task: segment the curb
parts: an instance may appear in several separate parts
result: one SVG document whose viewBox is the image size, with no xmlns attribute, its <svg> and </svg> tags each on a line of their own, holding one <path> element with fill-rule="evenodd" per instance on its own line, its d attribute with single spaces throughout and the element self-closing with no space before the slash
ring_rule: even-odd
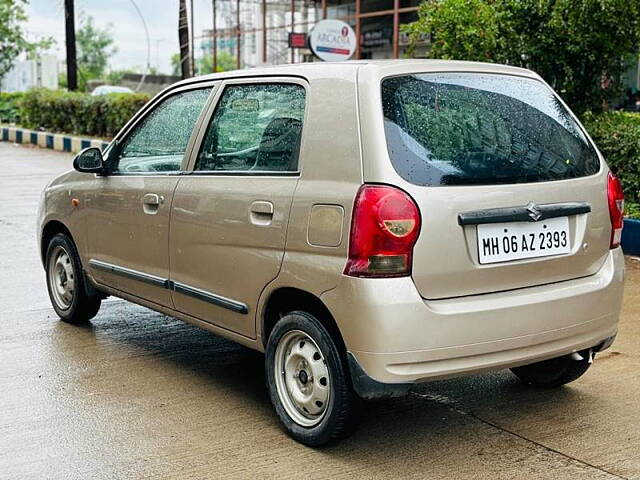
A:
<svg viewBox="0 0 640 480">
<path fill-rule="evenodd" d="M 97 147 L 103 150 L 109 145 L 109 142 L 100 139 L 79 137 L 62 134 L 57 134 L 33 130 L 17 127 L 0 126 L 0 141 L 6 141 L 21 144 L 30 144 L 45 148 L 66 152 L 76 153 L 88 147 Z"/>
<path fill-rule="evenodd" d="M 621 243 L 622 248 L 625 254 L 629 255 L 640 256 L 640 220 L 626 218 L 624 221 Z"/>
</svg>

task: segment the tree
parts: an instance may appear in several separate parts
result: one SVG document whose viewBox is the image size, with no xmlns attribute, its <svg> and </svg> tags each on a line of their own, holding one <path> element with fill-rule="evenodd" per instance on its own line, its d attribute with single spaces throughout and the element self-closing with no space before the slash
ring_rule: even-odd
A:
<svg viewBox="0 0 640 480">
<path fill-rule="evenodd" d="M 217 72 L 222 72 L 236 69 L 236 60 L 234 56 L 228 52 L 224 51 L 218 51 L 217 58 Z M 213 73 L 213 63 L 211 55 L 208 54 L 198 59 L 197 65 L 198 75 Z M 176 52 L 171 58 L 172 75 L 180 76 L 181 72 L 180 67 L 180 54 Z"/>
<path fill-rule="evenodd" d="M 81 27 L 76 33 L 76 39 L 78 50 L 78 68 L 80 80 L 80 89 L 86 91 L 89 80 L 102 78 L 106 73 L 109 57 L 117 52 L 116 48 L 112 46 L 114 41 L 109 31 L 109 27 L 102 29 L 94 25 L 92 16 L 83 16 L 81 19 Z"/>
<path fill-rule="evenodd" d="M 624 0 L 427 0 L 420 7 L 417 21 L 402 27 L 409 34 L 410 44 L 415 45 L 420 34 L 432 34 L 432 41 L 428 57 L 503 63 L 529 68 L 537 72 L 561 94 L 574 110 L 581 112 L 589 109 L 598 110 L 621 91 L 621 74 L 627 69 L 629 56 L 637 56 L 640 45 L 640 2 Z"/>
<path fill-rule="evenodd" d="M 30 42 L 26 40 L 23 28 L 23 24 L 27 18 L 24 9 L 27 0 L 0 0 L 0 80 L 4 77 L 11 68 L 16 58 L 23 52 L 33 52 L 39 48 L 48 48 L 54 41 L 50 38 L 46 38 L 42 39 L 37 42 Z"/>
<path fill-rule="evenodd" d="M 106 74 L 106 79 L 107 84 L 114 85 L 119 85 L 123 79 L 126 74 L 135 73 L 132 69 L 122 69 L 120 70 L 113 70 Z"/>
<path fill-rule="evenodd" d="M 420 6 L 418 20 L 403 27 L 405 32 L 409 34 L 409 53 L 414 55 L 416 45 L 420 36 L 425 33 L 433 35 L 433 40 L 429 54 L 431 58 L 450 59 L 463 59 L 473 61 L 492 61 L 503 49 L 503 39 L 501 34 L 499 13 L 494 2 L 487 2 L 483 0 L 448 0 L 444 1 L 427 1 Z"/>
<path fill-rule="evenodd" d="M 236 68 L 236 58 L 228 52 L 224 51 L 217 51 L 217 65 L 216 72 L 223 72 L 237 69 Z M 208 53 L 198 60 L 198 74 L 206 74 L 213 73 L 213 57 Z"/>
<path fill-rule="evenodd" d="M 171 74 L 174 76 L 181 76 L 181 63 L 180 54 L 176 53 L 171 56 L 170 62 L 171 60 L 171 70 L 172 68 Z"/>
</svg>

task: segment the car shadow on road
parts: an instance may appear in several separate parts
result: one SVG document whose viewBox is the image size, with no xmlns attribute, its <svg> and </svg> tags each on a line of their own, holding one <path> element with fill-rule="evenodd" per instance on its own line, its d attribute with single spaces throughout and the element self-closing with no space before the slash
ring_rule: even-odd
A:
<svg viewBox="0 0 640 480">
<path fill-rule="evenodd" d="M 105 302 L 96 318 L 84 324 L 71 325 L 60 322 L 54 333 L 54 344 L 51 352 L 63 361 L 76 362 L 88 368 L 93 364 L 104 362 L 117 363 L 121 376 L 131 382 L 139 381 L 141 368 L 148 373 L 153 369 L 186 373 L 210 384 L 212 388 L 221 387 L 264 403 L 268 398 L 264 392 L 264 367 L 262 354 L 171 317 L 120 300 Z M 126 358 L 132 361 L 127 365 Z"/>
<path fill-rule="evenodd" d="M 514 436 L 495 425 L 505 418 L 522 422 L 559 419 L 566 414 L 566 405 L 594 401 L 586 393 L 570 388 L 554 390 L 536 390 L 521 384 L 506 371 L 490 374 L 435 382 L 423 385 L 417 392 L 405 397 L 364 402 L 361 423 L 353 436 L 341 443 L 319 450 L 317 454 L 327 459 L 353 464 L 379 465 L 382 473 L 392 474 L 394 468 L 403 467 L 403 460 L 415 454 L 408 451 L 414 446 L 424 450 L 425 457 L 419 465 L 453 463 L 456 455 L 467 460 L 505 449 Z M 106 303 L 97 318 L 85 326 L 73 326 L 61 323 L 55 330 L 53 346 L 59 361 L 75 362 L 87 369 L 93 363 L 117 363 L 119 377 L 131 383 L 142 382 L 149 383 L 158 372 L 170 372 L 171 381 L 180 383 L 183 389 L 200 390 L 210 404 L 203 407 L 218 411 L 228 411 L 231 416 L 240 409 L 249 411 L 252 424 L 259 422 L 275 435 L 283 435 L 265 389 L 263 355 L 172 318 L 119 301 Z M 162 382 L 165 377 L 159 377 L 155 394 L 160 396 L 172 385 Z M 80 389 L 92 390 L 94 380 L 78 379 Z M 258 437 L 246 441 L 259 443 L 263 440 Z"/>
</svg>

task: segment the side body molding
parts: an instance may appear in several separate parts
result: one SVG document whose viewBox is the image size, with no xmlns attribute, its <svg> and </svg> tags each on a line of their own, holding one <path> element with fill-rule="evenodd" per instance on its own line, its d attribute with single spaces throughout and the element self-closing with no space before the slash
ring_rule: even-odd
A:
<svg viewBox="0 0 640 480">
<path fill-rule="evenodd" d="M 176 282 L 160 277 L 135 270 L 94 259 L 90 259 L 89 263 L 92 267 L 110 272 L 114 274 L 129 278 L 187 295 L 197 299 L 203 301 L 231 310 L 237 313 L 244 314 L 248 314 L 248 306 L 241 302 L 218 295 L 214 293 L 195 288 L 188 285 Z"/>
</svg>

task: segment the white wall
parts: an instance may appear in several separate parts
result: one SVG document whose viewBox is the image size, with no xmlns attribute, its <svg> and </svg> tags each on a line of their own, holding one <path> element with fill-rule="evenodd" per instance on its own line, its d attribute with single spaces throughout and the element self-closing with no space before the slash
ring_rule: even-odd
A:
<svg viewBox="0 0 640 480">
<path fill-rule="evenodd" d="M 54 89 L 58 89 L 58 62 L 56 57 L 52 55 L 41 55 L 35 60 L 28 60 L 16 61 L 10 71 L 5 75 L 0 84 L 0 91 L 9 92 L 25 91 L 31 88 L 38 87 L 44 87 Z"/>
</svg>

